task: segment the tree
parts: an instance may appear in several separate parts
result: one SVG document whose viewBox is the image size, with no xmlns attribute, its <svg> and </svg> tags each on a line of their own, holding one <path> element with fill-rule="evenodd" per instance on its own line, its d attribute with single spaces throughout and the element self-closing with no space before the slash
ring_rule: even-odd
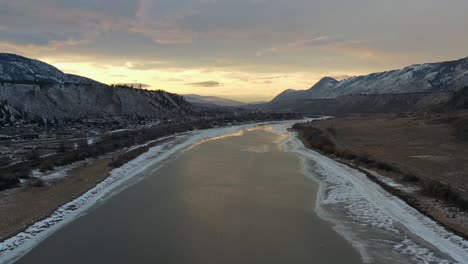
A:
<svg viewBox="0 0 468 264">
<path fill-rule="evenodd" d="M 65 150 L 67 150 L 65 141 L 61 141 L 58 148 L 58 152 L 62 153 L 65 152 L 67 151 Z"/>
<path fill-rule="evenodd" d="M 2 157 L 0 157 L 0 167 L 8 166 L 9 165 L 11 161 L 10 157 L 6 156 Z"/>
<path fill-rule="evenodd" d="M 78 146 L 79 149 L 85 148 L 89 146 L 88 141 L 87 139 L 81 139 L 76 142 Z"/>
<path fill-rule="evenodd" d="M 37 149 L 33 149 L 29 154 L 28 152 L 28 159 L 31 160 L 36 160 L 40 158 L 40 155 L 38 150 Z"/>
<path fill-rule="evenodd" d="M 40 167 L 40 171 L 43 172 L 43 173 L 54 169 L 54 165 L 55 165 L 53 161 L 48 159 L 49 160 L 45 160 L 41 162 Z"/>
</svg>

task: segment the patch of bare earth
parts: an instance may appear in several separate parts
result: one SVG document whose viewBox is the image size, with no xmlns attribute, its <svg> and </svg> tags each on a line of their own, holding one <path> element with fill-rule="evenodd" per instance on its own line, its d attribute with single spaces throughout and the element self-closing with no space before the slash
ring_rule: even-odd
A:
<svg viewBox="0 0 468 264">
<path fill-rule="evenodd" d="M 80 166 L 70 171 L 66 177 L 55 181 L 49 182 L 43 187 L 24 186 L 0 192 L 0 241 L 1 241 L 23 230 L 35 222 L 49 215 L 60 206 L 84 193 L 106 178 L 109 174 L 110 170 L 108 164 L 112 159 L 112 155 L 110 154 L 102 157 L 91 160 Z"/>
</svg>

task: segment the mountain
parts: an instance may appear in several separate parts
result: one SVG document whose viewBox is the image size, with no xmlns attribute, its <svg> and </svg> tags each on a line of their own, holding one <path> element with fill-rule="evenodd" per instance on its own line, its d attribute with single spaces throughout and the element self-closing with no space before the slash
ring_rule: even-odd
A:
<svg viewBox="0 0 468 264">
<path fill-rule="evenodd" d="M 40 61 L 31 59 L 14 54 L 0 53 L 0 81 L 3 83 L 10 83 L 33 84 L 37 83 L 48 84 L 79 84 L 98 85 L 102 83 L 83 77 L 70 74 L 65 74 L 53 66 Z"/>
<path fill-rule="evenodd" d="M 182 96 L 190 103 L 208 106 L 226 106 L 235 107 L 243 105 L 245 105 L 245 103 L 229 99 L 213 96 L 202 96 L 194 94 L 187 94 Z"/>
<path fill-rule="evenodd" d="M 416 111 L 437 105 L 445 104 L 452 96 L 453 92 L 436 92 L 432 93 L 418 93 L 396 94 L 380 94 L 358 95 L 345 95 L 334 98 L 320 99 L 288 100 L 281 100 L 268 103 L 259 107 L 268 110 L 292 112 L 297 112 L 305 114 L 343 116 L 351 114 L 403 113 Z"/>
<path fill-rule="evenodd" d="M 392 94 L 420 93 L 437 92 L 455 92 L 468 85 L 468 58 L 458 60 L 438 63 L 433 63 L 414 65 L 398 70 L 389 71 L 350 78 L 340 81 L 334 79 L 329 77 L 324 78 L 308 90 L 286 90 L 274 98 L 272 102 L 287 100 L 320 99 L 328 99 L 346 95 Z"/>
<path fill-rule="evenodd" d="M 329 90 L 339 83 L 338 81 L 330 77 L 324 77 L 310 89 L 302 91 L 292 89 L 288 89 L 284 91 L 274 98 L 273 101 L 288 100 L 294 100 L 319 98 L 322 99 L 320 96 L 315 96 L 321 94 L 325 94 Z M 324 96 L 323 98 L 329 98 Z"/>
<path fill-rule="evenodd" d="M 137 89 L 122 86 L 112 87 L 85 77 L 64 73 L 56 68 L 43 62 L 12 54 L 0 53 L 0 113 L 3 120 L 21 117 L 29 120 L 40 118 L 64 120 L 77 120 L 85 118 L 124 118 L 128 119 L 143 118 L 149 118 L 156 119 L 182 115 L 192 111 L 192 107 L 182 96 L 162 91 L 153 91 Z"/>
</svg>

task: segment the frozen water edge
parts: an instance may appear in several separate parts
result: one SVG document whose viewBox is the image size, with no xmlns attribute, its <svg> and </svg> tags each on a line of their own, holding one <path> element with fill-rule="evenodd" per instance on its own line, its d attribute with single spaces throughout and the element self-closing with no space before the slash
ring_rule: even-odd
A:
<svg viewBox="0 0 468 264">
<path fill-rule="evenodd" d="M 298 154 L 305 159 L 303 163 L 304 174 L 316 178 L 313 174 L 319 174 L 320 191 L 317 200 L 316 212 L 319 216 L 335 224 L 335 230 L 347 239 L 361 254 L 364 261 L 369 263 L 378 262 L 372 255 L 369 243 L 375 243 L 375 241 L 365 241 L 343 219 L 336 219 L 326 208 L 342 206 L 346 212 L 346 216 L 352 219 L 354 223 L 362 224 L 369 230 L 374 229 L 388 233 L 399 239 L 395 241 L 383 241 L 384 244 L 394 242 L 391 250 L 407 256 L 415 263 L 468 263 L 468 241 L 448 231 L 440 225 L 408 205 L 400 199 L 390 194 L 360 172 L 304 147 L 302 143 L 294 133 L 289 133 L 289 137 L 283 143 L 283 150 Z M 279 133 L 288 133 L 283 125 L 278 125 L 275 130 Z M 314 172 L 310 169 L 307 160 L 315 162 Z M 442 255 L 434 253 L 431 247 L 443 253 Z M 426 243 L 420 243 L 415 237 L 419 238 Z M 389 263 L 397 262 L 394 260 Z"/>
<path fill-rule="evenodd" d="M 0 243 L 0 263 L 12 263 L 20 258 L 31 250 L 38 244 L 54 232 L 73 220 L 89 211 L 97 203 L 126 188 L 133 182 L 140 180 L 145 176 L 144 172 L 159 164 L 163 164 L 167 159 L 183 150 L 207 140 L 235 133 L 246 129 L 250 129 L 261 125 L 272 124 L 270 122 L 252 124 L 187 132 L 175 136 L 174 140 L 153 147 L 147 152 L 141 155 L 120 167 L 111 171 L 110 176 L 82 195 L 60 207 L 48 217 L 35 223 L 22 232 Z M 304 120 L 297 120 L 294 122 L 299 122 Z M 284 121 L 290 123 L 294 121 Z"/>
</svg>

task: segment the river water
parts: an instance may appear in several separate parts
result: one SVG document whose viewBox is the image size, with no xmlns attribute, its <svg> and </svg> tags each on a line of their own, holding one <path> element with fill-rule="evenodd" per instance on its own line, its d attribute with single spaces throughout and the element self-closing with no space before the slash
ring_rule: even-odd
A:
<svg viewBox="0 0 468 264">
<path fill-rule="evenodd" d="M 334 232 L 330 225 L 317 217 L 313 211 L 317 189 L 317 184 L 301 175 L 301 161 L 297 155 L 281 151 L 278 144 L 280 136 L 259 129 L 240 133 L 199 144 L 188 149 L 181 155 L 133 186 L 112 197 L 99 207 L 51 235 L 17 263 L 312 263 L 360 263 L 360 256 L 347 241 Z"/>
<path fill-rule="evenodd" d="M 307 159 L 303 153 L 304 149 L 296 149 L 289 133 L 276 131 L 278 126 L 260 126 L 204 141 L 182 150 L 163 165 L 146 171 L 143 179 L 98 203 L 93 209 L 49 236 L 20 259 L 16 263 L 289 263 L 428 263 L 453 262 L 452 258 L 418 237 L 394 219 L 387 219 L 379 214 L 386 215 L 363 201 L 353 188 L 359 187 L 359 182 L 343 183 L 329 175 L 332 169 L 342 175 L 348 173 L 342 167 L 320 157 Z M 374 197 L 379 198 L 379 193 L 373 193 Z"/>
</svg>

